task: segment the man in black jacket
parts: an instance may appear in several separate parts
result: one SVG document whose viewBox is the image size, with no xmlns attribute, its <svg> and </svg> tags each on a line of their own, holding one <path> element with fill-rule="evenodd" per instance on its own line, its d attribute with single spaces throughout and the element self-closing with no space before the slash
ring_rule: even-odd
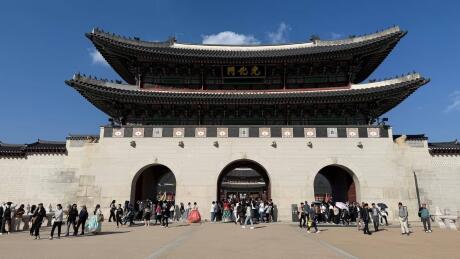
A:
<svg viewBox="0 0 460 259">
<path fill-rule="evenodd" d="M 6 232 L 6 224 L 8 224 L 8 229 L 7 233 L 9 234 L 11 231 L 11 204 L 13 203 L 9 202 L 4 206 L 3 211 L 3 213 L 2 211 L 3 217 L 1 221 L 1 229 L 0 234 L 2 234 Z"/>
<path fill-rule="evenodd" d="M 69 210 L 68 212 L 67 223 L 67 229 L 66 236 L 69 236 L 70 227 L 72 227 L 74 231 L 74 234 L 72 235 L 76 236 L 77 235 L 76 222 L 78 215 L 77 205 L 75 204 L 73 204 Z"/>
<path fill-rule="evenodd" d="M 81 235 L 84 235 L 85 224 L 87 219 L 88 219 L 88 214 L 87 209 L 85 205 L 83 205 L 78 216 L 78 221 L 77 225 L 75 229 L 74 236 L 76 232 L 77 234 L 80 227 L 81 224 Z"/>
<path fill-rule="evenodd" d="M 39 233 L 41 225 L 43 221 L 43 220 L 46 216 L 46 212 L 44 208 L 42 203 L 39 203 L 37 208 L 34 212 L 32 216 L 32 220 L 33 224 L 32 227 L 34 231 L 35 240 L 36 239 L 40 239 Z"/>
<path fill-rule="evenodd" d="M 368 225 L 370 220 L 368 204 L 366 202 L 363 207 L 361 211 L 362 211 L 361 217 L 364 223 L 364 234 L 372 235 L 371 234 L 369 230 L 369 226 Z"/>
</svg>

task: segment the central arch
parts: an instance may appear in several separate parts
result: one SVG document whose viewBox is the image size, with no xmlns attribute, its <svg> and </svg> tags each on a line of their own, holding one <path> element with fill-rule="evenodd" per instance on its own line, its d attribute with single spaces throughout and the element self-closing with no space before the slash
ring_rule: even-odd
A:
<svg viewBox="0 0 460 259">
<path fill-rule="evenodd" d="M 223 168 L 218 178 L 216 200 L 220 200 L 231 197 L 239 200 L 249 198 L 260 198 L 266 200 L 270 199 L 270 181 L 269 176 L 265 168 L 257 162 L 246 159 L 240 159 L 232 162 Z"/>
<path fill-rule="evenodd" d="M 314 182 L 314 189 L 315 199 L 320 201 L 332 197 L 333 201 L 340 202 L 357 202 L 357 192 L 359 188 L 358 181 L 354 173 L 349 169 L 343 166 L 339 165 L 329 165 L 324 167 L 319 171 L 315 177 Z"/>
<path fill-rule="evenodd" d="M 137 172 L 133 179 L 131 189 L 131 202 L 134 203 L 137 201 L 144 200 L 148 199 L 152 201 L 156 201 L 162 199 L 170 201 L 174 201 L 175 197 L 176 189 L 176 179 L 174 174 L 167 166 L 160 164 L 154 164 L 146 166 Z"/>
</svg>

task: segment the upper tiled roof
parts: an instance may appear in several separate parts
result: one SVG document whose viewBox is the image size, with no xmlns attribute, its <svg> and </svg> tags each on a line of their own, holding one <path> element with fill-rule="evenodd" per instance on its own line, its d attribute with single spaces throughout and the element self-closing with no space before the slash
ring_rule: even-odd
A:
<svg viewBox="0 0 460 259">
<path fill-rule="evenodd" d="M 96 28 L 85 35 L 89 38 L 96 44 L 111 44 L 126 48 L 131 48 L 146 53 L 152 53 L 160 55 L 174 55 L 195 57 L 222 58 L 253 58 L 276 57 L 283 57 L 332 52 L 354 48 L 365 45 L 390 39 L 398 40 L 406 34 L 397 26 L 391 28 L 378 32 L 366 35 L 337 40 L 315 40 L 311 42 L 268 45 L 219 45 L 197 44 L 190 44 L 178 43 L 174 40 L 170 40 L 162 42 L 143 41 L 137 38 L 128 38 L 109 33 Z"/>
<path fill-rule="evenodd" d="M 267 64 L 295 63 L 295 64 L 338 61 L 349 63 L 353 76 L 350 77 L 353 83 L 360 83 L 368 77 L 386 57 L 406 33 L 396 26 L 379 32 L 338 40 L 315 40 L 311 42 L 271 45 L 247 45 L 243 46 L 192 44 L 177 43 L 174 39 L 162 42 L 143 41 L 138 38 L 127 38 L 96 29 L 85 35 L 90 39 L 101 54 L 123 79 L 130 84 L 135 84 L 138 68 L 142 62 L 156 62 L 221 65 L 250 63 Z"/>
</svg>

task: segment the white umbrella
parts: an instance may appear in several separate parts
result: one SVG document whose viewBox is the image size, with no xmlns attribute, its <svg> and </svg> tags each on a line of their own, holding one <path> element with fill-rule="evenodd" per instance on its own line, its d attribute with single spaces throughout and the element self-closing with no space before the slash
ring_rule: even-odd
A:
<svg viewBox="0 0 460 259">
<path fill-rule="evenodd" d="M 348 210 L 348 207 L 345 203 L 341 202 L 337 202 L 336 201 L 335 206 L 341 209 L 345 209 Z"/>
</svg>

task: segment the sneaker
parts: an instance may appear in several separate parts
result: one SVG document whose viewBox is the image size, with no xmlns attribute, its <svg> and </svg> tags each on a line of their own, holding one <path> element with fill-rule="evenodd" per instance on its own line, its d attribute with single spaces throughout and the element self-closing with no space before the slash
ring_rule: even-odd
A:
<svg viewBox="0 0 460 259">
<path fill-rule="evenodd" d="M 246 227 L 247 226 L 242 226 L 242 229 L 245 229 Z"/>
<path fill-rule="evenodd" d="M 307 233 L 311 233 L 308 229 Z"/>
<path fill-rule="evenodd" d="M 250 227 L 250 229 L 254 229 L 254 227 Z"/>
<path fill-rule="evenodd" d="M 49 240 L 52 240 L 54 238 L 51 236 L 50 235 Z"/>
<path fill-rule="evenodd" d="M 317 234 L 321 232 L 322 231 L 318 230 L 315 232 Z"/>
</svg>

